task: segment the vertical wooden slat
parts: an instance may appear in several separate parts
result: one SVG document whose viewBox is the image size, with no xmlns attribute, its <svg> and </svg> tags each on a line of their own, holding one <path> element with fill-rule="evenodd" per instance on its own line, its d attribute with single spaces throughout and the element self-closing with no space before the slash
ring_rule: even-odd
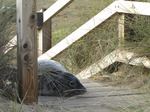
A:
<svg viewBox="0 0 150 112">
<path fill-rule="evenodd" d="M 51 27 L 52 29 L 51 24 L 51 19 L 50 19 L 44 23 L 43 30 L 43 53 L 50 49 L 52 45 L 51 46 L 52 42 L 51 44 L 52 38 L 52 31 Z"/>
<path fill-rule="evenodd" d="M 38 55 L 40 56 L 41 55 L 51 48 L 51 40 L 52 42 L 51 38 L 52 39 L 51 24 L 51 19 L 50 19 L 46 21 L 43 25 L 42 29 L 38 31 Z"/>
<path fill-rule="evenodd" d="M 20 96 L 21 102 L 23 102 L 29 104 L 36 102 L 37 102 L 38 98 L 37 89 L 37 40 L 36 35 L 37 37 L 36 22 L 36 0 L 17 0 L 17 23 L 18 27 L 17 48 L 18 74 L 19 98 Z"/>
<path fill-rule="evenodd" d="M 118 33 L 119 41 L 119 45 L 120 47 L 123 42 L 124 44 L 124 32 L 125 34 L 124 29 L 125 29 L 124 25 L 125 21 L 124 23 L 125 15 L 126 14 L 121 14 L 119 15 L 118 24 Z"/>
<path fill-rule="evenodd" d="M 119 15 L 118 24 L 118 33 L 119 41 L 119 45 L 121 48 L 121 44 L 124 43 L 124 39 L 125 39 L 124 37 L 125 33 L 124 35 L 125 31 L 124 33 L 125 25 L 124 27 L 125 19 L 124 21 L 125 17 L 125 14 L 121 14 Z M 123 0 L 118 0 L 121 1 L 125 1 Z"/>
</svg>

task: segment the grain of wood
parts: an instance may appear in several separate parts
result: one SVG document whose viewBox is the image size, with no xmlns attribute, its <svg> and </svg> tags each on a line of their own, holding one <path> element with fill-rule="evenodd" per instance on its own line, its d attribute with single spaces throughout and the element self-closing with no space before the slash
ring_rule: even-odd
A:
<svg viewBox="0 0 150 112">
<path fill-rule="evenodd" d="M 38 98 L 37 92 L 38 94 L 37 83 L 37 41 L 36 37 L 37 33 L 36 26 L 36 1 L 34 0 L 17 0 L 17 22 L 18 28 L 17 47 L 17 52 L 18 72 L 18 78 L 19 92 L 19 96 L 21 100 L 21 102 L 28 103 L 30 104 L 31 103 L 37 102 Z"/>
<path fill-rule="evenodd" d="M 38 31 L 38 56 L 42 55 L 44 53 L 51 48 L 52 44 L 51 42 L 52 40 L 52 32 L 51 23 L 51 19 L 49 20 L 47 20 L 43 25 L 42 29 Z"/>
</svg>

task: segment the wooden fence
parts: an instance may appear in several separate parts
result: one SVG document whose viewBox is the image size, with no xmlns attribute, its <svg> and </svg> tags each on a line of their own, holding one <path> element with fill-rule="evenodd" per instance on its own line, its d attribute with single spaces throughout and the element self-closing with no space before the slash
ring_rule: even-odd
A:
<svg viewBox="0 0 150 112">
<path fill-rule="evenodd" d="M 46 58 L 51 59 L 58 55 L 75 42 L 82 38 L 85 35 L 90 32 L 101 24 L 109 18 L 116 14 L 121 13 L 119 20 L 119 24 L 118 28 L 119 32 L 118 35 L 120 43 L 122 43 L 124 40 L 124 15 L 125 13 L 132 14 L 145 15 L 149 16 L 150 14 L 149 9 L 150 11 L 150 3 L 139 2 L 127 1 L 116 1 L 114 2 L 99 13 L 92 18 L 87 22 L 80 27 L 75 31 L 68 36 L 53 47 L 39 57 L 39 59 L 44 59 Z M 91 66 L 87 68 L 77 75 L 80 78 L 88 78 L 94 75 L 102 70 L 106 68 L 117 61 L 117 62 L 121 62 L 130 64 L 135 65 L 140 65 L 150 68 L 150 61 L 149 59 L 145 57 L 133 58 L 136 54 L 122 50 L 118 48 L 118 49 L 114 51 L 96 63 L 92 64 Z"/>
<path fill-rule="evenodd" d="M 50 59 L 56 56 L 71 45 L 75 42 L 82 38 L 85 35 L 94 29 L 105 21 L 109 18 L 111 18 L 114 14 L 121 13 L 139 14 L 142 15 L 150 15 L 150 11 L 149 13 L 150 7 L 150 3 L 135 2 L 125 1 L 116 1 L 114 2 L 99 13 L 92 18 L 87 22 L 80 27 L 75 31 L 68 36 L 53 47 L 50 49 L 45 53 L 38 58 L 48 58 Z M 119 35 L 123 35 L 120 38 L 123 38 L 123 36 L 124 31 L 120 31 L 125 26 L 123 25 L 122 24 L 122 28 L 118 29 L 121 34 Z"/>
</svg>

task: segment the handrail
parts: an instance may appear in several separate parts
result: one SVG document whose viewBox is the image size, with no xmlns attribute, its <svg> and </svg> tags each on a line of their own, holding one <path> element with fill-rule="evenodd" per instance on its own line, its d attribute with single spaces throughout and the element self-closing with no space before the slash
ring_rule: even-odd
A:
<svg viewBox="0 0 150 112">
<path fill-rule="evenodd" d="M 114 2 L 99 13 L 97 15 L 90 19 L 90 20 L 80 27 L 75 31 L 68 36 L 57 44 L 42 55 L 38 58 L 41 59 L 46 58 L 50 59 L 56 56 L 71 45 L 75 42 L 82 38 L 84 35 L 88 33 L 95 28 L 105 21 L 110 17 L 116 13 L 126 13 L 137 14 L 146 15 L 150 15 L 150 3 L 139 2 L 123 1 L 116 1 Z"/>
<path fill-rule="evenodd" d="M 116 12 L 121 13 L 126 13 L 135 14 L 146 15 L 150 15 L 150 10 L 149 12 L 150 8 L 150 3 L 146 2 L 142 2 L 128 1 L 117 1 L 115 6 L 116 10 Z"/>
<path fill-rule="evenodd" d="M 57 0 L 57 2 L 56 2 L 46 10 L 43 14 L 43 19 L 44 17 L 43 23 L 44 23 L 49 19 L 53 17 L 66 7 L 67 5 L 74 1 L 75 0 Z"/>
</svg>

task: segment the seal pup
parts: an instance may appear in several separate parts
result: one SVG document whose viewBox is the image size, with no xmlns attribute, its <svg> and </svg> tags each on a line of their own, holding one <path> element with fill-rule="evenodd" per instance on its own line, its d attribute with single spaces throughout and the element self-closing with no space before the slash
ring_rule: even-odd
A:
<svg viewBox="0 0 150 112">
<path fill-rule="evenodd" d="M 38 83 L 39 91 L 39 95 L 54 96 L 73 96 L 82 94 L 86 92 L 87 91 L 86 89 L 81 83 L 77 77 L 76 77 L 72 74 L 67 71 L 64 66 L 57 62 L 53 60 L 45 59 L 41 59 L 43 60 L 38 60 L 38 79 L 39 77 Z"/>
</svg>

